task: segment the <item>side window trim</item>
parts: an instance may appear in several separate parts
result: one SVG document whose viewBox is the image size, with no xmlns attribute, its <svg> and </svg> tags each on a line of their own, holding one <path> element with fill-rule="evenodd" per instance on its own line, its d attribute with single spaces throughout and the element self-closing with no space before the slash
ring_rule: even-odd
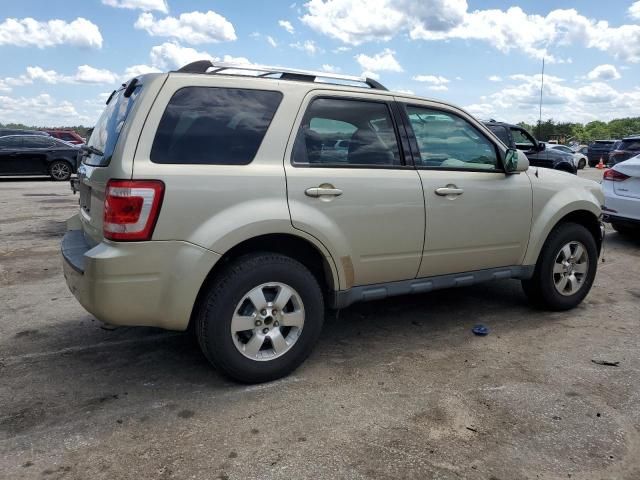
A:
<svg viewBox="0 0 640 480">
<path fill-rule="evenodd" d="M 393 107 L 394 101 L 391 99 L 384 99 L 364 98 L 353 96 L 332 95 L 324 93 L 311 96 L 304 106 L 304 111 L 301 116 L 301 121 L 296 130 L 293 140 L 293 146 L 290 156 L 290 164 L 296 168 L 339 168 L 362 169 L 413 169 L 412 161 L 408 161 L 401 137 L 400 124 L 401 121 Z M 298 140 L 299 132 L 304 123 L 308 111 L 313 102 L 320 99 L 355 101 L 381 104 L 386 106 L 393 128 L 400 159 L 401 165 L 368 165 L 346 164 L 298 163 L 294 161 L 295 149 L 295 145 Z"/>
<path fill-rule="evenodd" d="M 405 123 L 413 156 L 413 161 L 416 169 L 421 170 L 456 171 L 475 172 L 498 173 L 504 173 L 504 157 L 503 153 L 492 139 L 487 136 L 482 130 L 476 128 L 477 132 L 491 144 L 495 151 L 497 160 L 501 168 L 487 169 L 460 168 L 425 166 L 420 165 L 422 160 L 420 156 L 420 152 L 415 132 L 408 116 L 407 107 L 421 108 L 433 110 L 458 117 L 475 128 L 475 126 L 459 115 L 452 111 L 434 106 L 427 106 L 405 102 L 398 102 L 403 115 L 403 119 Z"/>
</svg>

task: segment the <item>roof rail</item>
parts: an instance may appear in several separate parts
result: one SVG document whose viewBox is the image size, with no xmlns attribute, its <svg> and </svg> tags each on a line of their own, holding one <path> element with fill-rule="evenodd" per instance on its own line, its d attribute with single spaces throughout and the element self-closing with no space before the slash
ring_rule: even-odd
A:
<svg viewBox="0 0 640 480">
<path fill-rule="evenodd" d="M 278 79 L 314 82 L 319 78 L 339 81 L 356 83 L 365 85 L 372 89 L 379 90 L 388 90 L 382 84 L 371 78 L 343 75 L 325 72 L 319 72 L 251 64 L 214 63 L 209 60 L 200 60 L 187 64 L 176 71 L 182 73 L 219 74 L 244 75 L 237 71 L 246 72 L 255 72 L 253 76 L 267 78 L 272 76 L 279 75 Z"/>
</svg>

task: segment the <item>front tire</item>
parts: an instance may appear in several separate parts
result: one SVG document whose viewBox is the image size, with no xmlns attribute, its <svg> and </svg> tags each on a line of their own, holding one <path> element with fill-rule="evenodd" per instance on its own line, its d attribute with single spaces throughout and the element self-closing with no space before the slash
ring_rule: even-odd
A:
<svg viewBox="0 0 640 480">
<path fill-rule="evenodd" d="M 579 160 L 578 169 L 584 169 L 586 165 L 586 163 L 585 159 L 581 159 Z"/>
<path fill-rule="evenodd" d="M 72 174 L 72 167 L 67 161 L 57 160 L 52 162 L 49 168 L 49 174 L 54 181 L 65 181 L 69 180 Z"/>
<path fill-rule="evenodd" d="M 225 375 L 235 380 L 246 383 L 258 383 L 274 380 L 290 373 L 306 359 L 319 337 L 324 319 L 324 308 L 322 291 L 314 275 L 304 266 L 294 259 L 279 254 L 261 253 L 240 257 L 227 267 L 208 287 L 196 318 L 196 334 L 203 353 L 212 364 Z"/>
<path fill-rule="evenodd" d="M 540 254 L 532 279 L 522 281 L 523 290 L 531 302 L 535 305 L 549 310 L 560 311 L 571 309 L 581 303 L 588 293 L 594 281 L 597 268 L 598 255 L 596 242 L 593 236 L 584 226 L 573 223 L 562 223 L 554 228 L 547 239 Z"/>
</svg>

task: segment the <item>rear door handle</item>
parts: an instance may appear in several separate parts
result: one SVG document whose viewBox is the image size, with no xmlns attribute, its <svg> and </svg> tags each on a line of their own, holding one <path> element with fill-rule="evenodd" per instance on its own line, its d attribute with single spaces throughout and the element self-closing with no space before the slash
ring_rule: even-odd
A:
<svg viewBox="0 0 640 480">
<path fill-rule="evenodd" d="M 460 195 L 464 193 L 464 190 L 461 188 L 446 186 L 448 187 L 444 187 L 438 188 L 435 191 L 436 194 L 441 196 L 454 195 Z"/>
<path fill-rule="evenodd" d="M 310 197 L 331 196 L 339 196 L 343 193 L 341 189 L 326 187 L 313 187 L 305 190 L 305 194 Z"/>
</svg>

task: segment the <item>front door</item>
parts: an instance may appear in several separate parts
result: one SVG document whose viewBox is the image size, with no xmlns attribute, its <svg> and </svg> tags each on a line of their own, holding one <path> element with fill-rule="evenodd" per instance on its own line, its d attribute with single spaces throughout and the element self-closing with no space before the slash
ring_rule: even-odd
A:
<svg viewBox="0 0 640 480">
<path fill-rule="evenodd" d="M 390 100 L 383 97 L 362 95 L 356 100 L 345 94 L 315 91 L 307 96 L 296 124 L 295 142 L 289 146 L 285 160 L 289 208 L 293 226 L 315 237 L 330 249 L 339 269 L 343 272 L 340 288 L 414 278 L 418 270 L 423 248 L 425 217 L 423 193 L 418 172 L 406 164 L 398 142 L 398 130 L 393 118 Z"/>
<path fill-rule="evenodd" d="M 502 167 L 500 146 L 497 141 L 483 132 L 478 122 L 460 112 L 434 106 L 417 104 L 405 106 L 409 124 L 416 141 L 411 143 L 418 152 L 414 157 L 424 188 L 426 211 L 426 228 L 424 254 L 418 276 L 423 277 L 518 265 L 524 257 L 530 233 L 532 210 L 532 188 L 527 173 L 506 175 Z"/>
</svg>

